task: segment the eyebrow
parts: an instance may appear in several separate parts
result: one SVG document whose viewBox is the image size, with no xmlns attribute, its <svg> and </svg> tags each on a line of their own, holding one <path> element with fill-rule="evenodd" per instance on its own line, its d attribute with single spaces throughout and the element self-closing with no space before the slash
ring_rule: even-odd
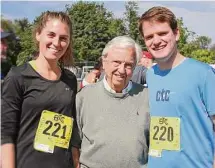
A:
<svg viewBox="0 0 215 168">
<path fill-rule="evenodd" d="M 154 33 L 145 35 L 144 38 L 146 38 L 150 36 L 154 36 L 154 34 L 160 34 L 165 33 L 169 33 L 169 31 L 168 30 L 164 30 L 162 31 L 158 31 Z"/>
<path fill-rule="evenodd" d="M 67 35 L 61 35 L 59 36 L 69 38 L 69 36 Z"/>
<path fill-rule="evenodd" d="M 111 61 L 119 61 L 120 62 L 133 64 L 135 62 L 129 61 L 122 61 L 118 59 L 114 59 Z"/>
<path fill-rule="evenodd" d="M 147 38 L 154 35 L 152 34 L 147 34 L 149 35 L 144 35 L 144 38 Z"/>
<path fill-rule="evenodd" d="M 47 31 L 48 35 L 49 33 L 53 34 L 57 34 L 55 32 L 51 31 Z M 61 37 L 65 37 L 69 38 L 69 35 L 60 35 Z"/>
</svg>

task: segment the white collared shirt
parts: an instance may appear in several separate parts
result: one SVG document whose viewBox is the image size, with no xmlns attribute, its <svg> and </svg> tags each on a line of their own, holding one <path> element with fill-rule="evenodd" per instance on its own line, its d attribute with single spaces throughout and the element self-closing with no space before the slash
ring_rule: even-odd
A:
<svg viewBox="0 0 215 168">
<path fill-rule="evenodd" d="M 111 88 L 107 82 L 106 77 L 107 76 L 104 76 L 103 81 L 103 82 L 105 89 L 111 93 L 116 93 L 116 91 Z M 132 82 L 130 80 L 127 86 L 128 87 L 125 87 L 122 91 L 123 94 L 127 93 L 131 90 L 132 86 Z"/>
</svg>

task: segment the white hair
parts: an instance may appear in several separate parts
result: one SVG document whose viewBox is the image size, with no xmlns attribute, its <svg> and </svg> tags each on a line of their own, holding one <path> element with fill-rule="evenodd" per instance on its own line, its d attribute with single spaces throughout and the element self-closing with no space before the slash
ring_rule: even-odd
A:
<svg viewBox="0 0 215 168">
<path fill-rule="evenodd" d="M 131 37 L 127 36 L 118 36 L 114 38 L 106 44 L 105 48 L 103 49 L 102 56 L 106 57 L 108 53 L 108 51 L 113 47 L 117 47 L 115 46 L 122 48 L 134 48 L 135 50 L 135 54 L 136 52 L 135 57 L 136 61 L 135 66 L 136 66 L 142 56 L 142 50 L 139 44 L 136 43 Z"/>
</svg>

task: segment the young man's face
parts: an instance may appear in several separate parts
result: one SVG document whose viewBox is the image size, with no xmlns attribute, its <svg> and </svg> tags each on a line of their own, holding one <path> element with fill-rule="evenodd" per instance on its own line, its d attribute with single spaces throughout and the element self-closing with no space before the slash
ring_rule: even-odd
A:
<svg viewBox="0 0 215 168">
<path fill-rule="evenodd" d="M 155 21 L 144 21 L 142 27 L 143 33 L 144 31 L 144 36 L 145 44 L 148 50 L 158 62 L 165 62 L 169 60 L 177 51 L 177 42 L 179 39 L 179 32 L 177 29 L 174 33 L 173 31 L 169 25 L 169 24 L 165 22 L 163 23 Z"/>
</svg>

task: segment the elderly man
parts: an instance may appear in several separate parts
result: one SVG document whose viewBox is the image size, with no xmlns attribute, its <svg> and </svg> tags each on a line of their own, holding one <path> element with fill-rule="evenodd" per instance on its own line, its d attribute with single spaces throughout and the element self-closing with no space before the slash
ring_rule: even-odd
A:
<svg viewBox="0 0 215 168">
<path fill-rule="evenodd" d="M 80 158 L 78 164 L 78 150 L 73 148 L 73 155 L 76 162 L 76 167 L 87 168 L 137 168 L 144 167 L 147 163 L 148 146 L 149 126 L 149 117 L 148 96 L 147 89 L 143 86 L 130 81 L 134 68 L 138 61 L 142 53 L 141 48 L 130 37 L 124 36 L 119 36 L 110 41 L 103 50 L 102 56 L 105 75 L 102 81 L 96 83 L 83 88 L 77 95 L 76 101 L 77 119 L 81 140 Z"/>
</svg>

